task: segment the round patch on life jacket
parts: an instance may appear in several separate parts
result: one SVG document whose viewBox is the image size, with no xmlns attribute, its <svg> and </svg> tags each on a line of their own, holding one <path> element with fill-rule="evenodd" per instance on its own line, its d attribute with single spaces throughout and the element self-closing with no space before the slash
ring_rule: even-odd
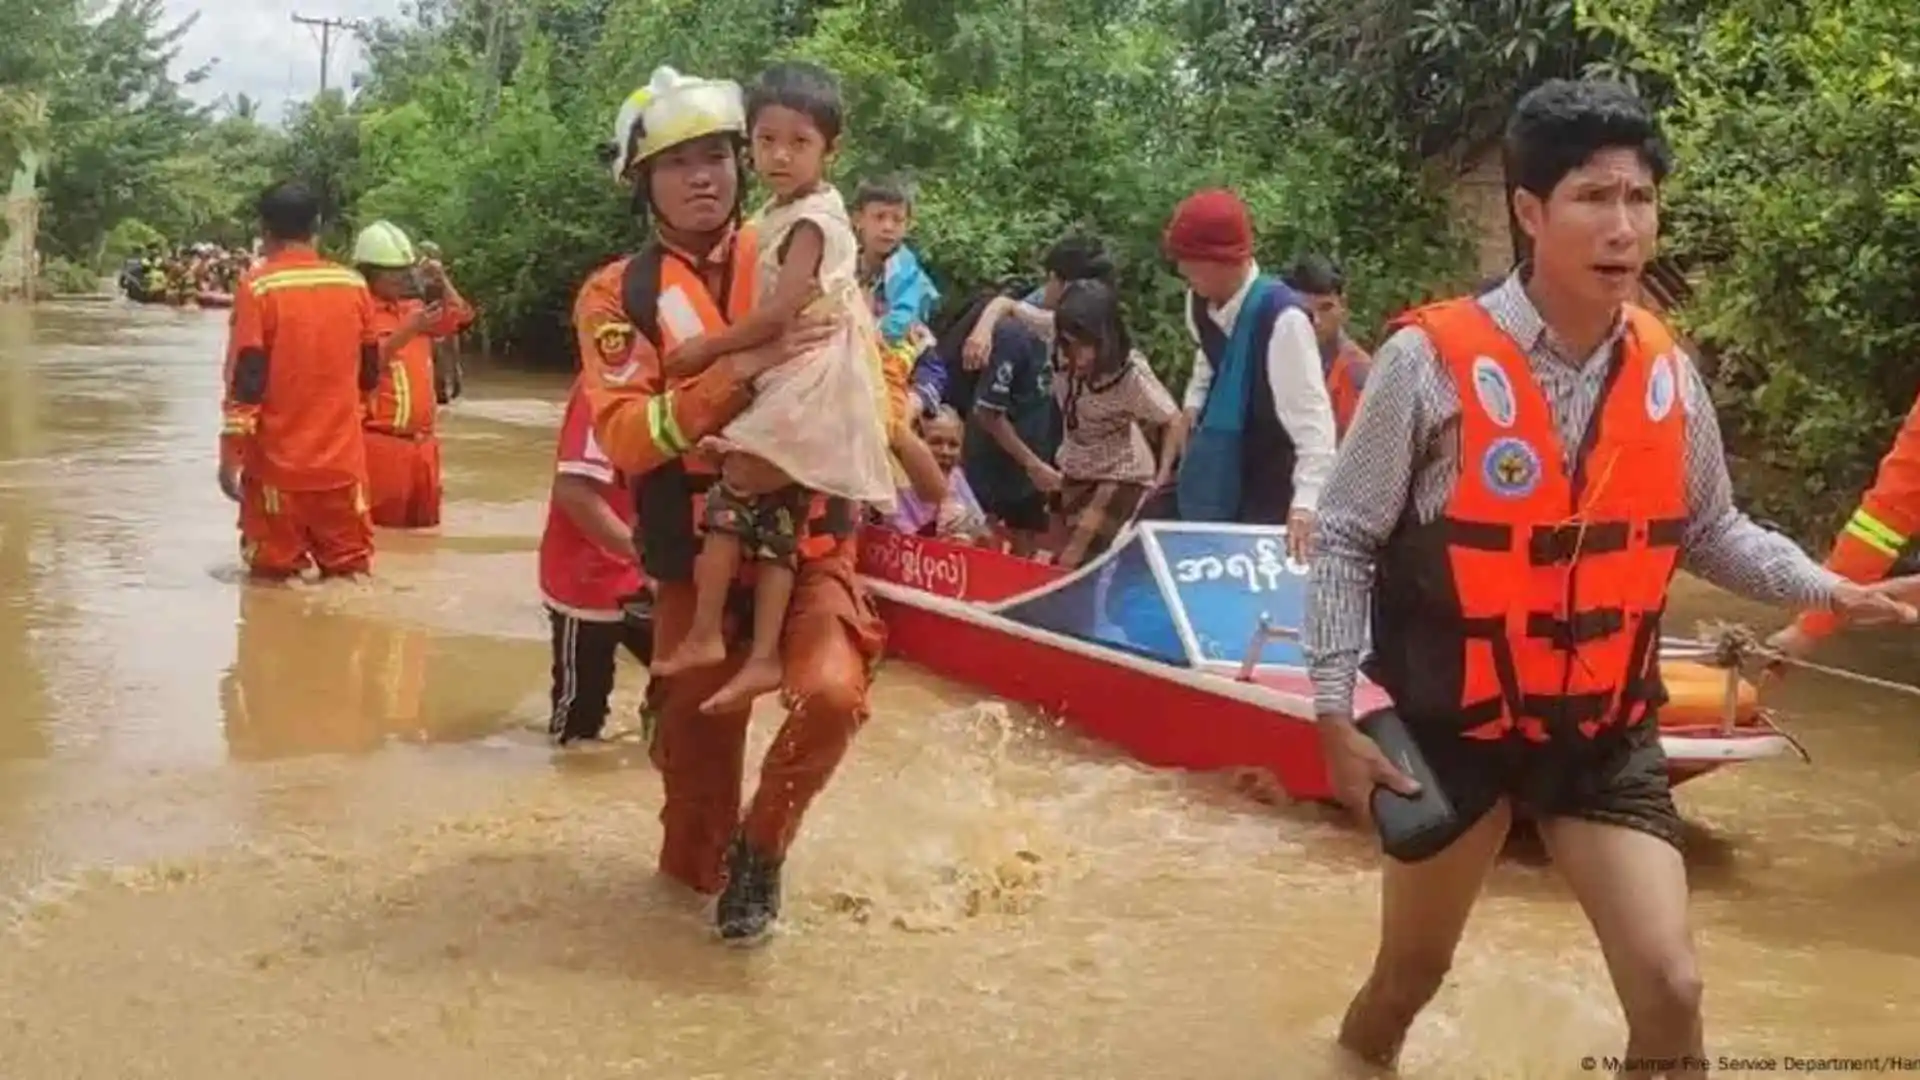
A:
<svg viewBox="0 0 1920 1080">
<path fill-rule="evenodd" d="M 1648 419 L 1657 423 L 1665 419 L 1671 411 L 1677 396 L 1675 365 L 1672 354 L 1663 354 L 1654 361 L 1648 382 L 1645 402 Z"/>
<path fill-rule="evenodd" d="M 1516 419 L 1517 405 L 1513 386 L 1502 366 L 1490 357 L 1483 355 L 1475 359 L 1471 368 L 1473 385 L 1479 404 L 1490 419 L 1499 427 L 1511 428 Z"/>
<path fill-rule="evenodd" d="M 1503 497 L 1516 499 L 1528 496 L 1537 487 L 1541 474 L 1541 461 L 1537 452 L 1525 441 L 1515 438 L 1505 438 L 1495 441 L 1488 449 L 1482 461 L 1483 480 L 1491 491 Z"/>
</svg>

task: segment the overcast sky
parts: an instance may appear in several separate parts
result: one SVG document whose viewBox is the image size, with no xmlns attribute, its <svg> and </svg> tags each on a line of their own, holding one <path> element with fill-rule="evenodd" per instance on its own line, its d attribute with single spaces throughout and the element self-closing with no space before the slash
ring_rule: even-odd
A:
<svg viewBox="0 0 1920 1080">
<path fill-rule="evenodd" d="M 294 13 L 317 18 L 366 18 L 399 15 L 400 0 L 164 0 L 167 11 L 175 18 L 205 12 L 182 44 L 181 69 L 212 61 L 216 62 L 208 80 L 191 90 L 202 101 L 243 93 L 263 102 L 265 118 L 276 120 L 287 101 L 308 98 L 318 90 L 320 70 L 320 39 L 318 29 L 292 23 Z M 329 68 L 330 86 L 347 87 L 361 64 L 361 55 L 352 35 L 336 31 Z"/>
</svg>

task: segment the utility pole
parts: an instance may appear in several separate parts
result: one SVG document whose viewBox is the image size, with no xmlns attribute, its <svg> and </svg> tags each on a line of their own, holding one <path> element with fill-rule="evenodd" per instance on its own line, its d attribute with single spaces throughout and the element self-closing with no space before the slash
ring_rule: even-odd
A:
<svg viewBox="0 0 1920 1080">
<path fill-rule="evenodd" d="M 485 37 L 485 81 L 482 110 L 484 119 L 490 124 L 497 108 L 502 80 L 501 66 L 504 52 L 506 27 L 504 23 L 506 8 L 505 0 L 494 0 L 489 4 Z"/>
<path fill-rule="evenodd" d="M 307 17 L 296 13 L 291 17 L 294 23 L 318 28 L 320 33 L 320 93 L 324 95 L 328 87 L 329 67 L 333 43 L 333 32 L 337 30 L 359 32 L 364 31 L 366 25 L 364 20 Z"/>
</svg>

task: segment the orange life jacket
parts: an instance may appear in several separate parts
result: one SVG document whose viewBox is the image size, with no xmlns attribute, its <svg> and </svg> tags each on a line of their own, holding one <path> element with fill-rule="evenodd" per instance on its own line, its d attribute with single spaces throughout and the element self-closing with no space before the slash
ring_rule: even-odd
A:
<svg viewBox="0 0 1920 1080">
<path fill-rule="evenodd" d="M 1459 474 L 1449 503 L 1433 523 L 1403 522 L 1382 559 L 1375 589 L 1373 673 L 1409 720 L 1456 723 L 1465 737 L 1490 741 L 1516 734 L 1531 742 L 1591 739 L 1611 726 L 1635 724 L 1664 699 L 1657 663 L 1660 619 L 1678 559 L 1687 516 L 1682 358 L 1669 331 L 1651 314 L 1633 307 L 1592 424 L 1569 477 L 1553 416 L 1521 348 L 1469 297 L 1421 308 L 1402 318 L 1430 337 L 1460 397 Z"/>
<path fill-rule="evenodd" d="M 623 278 L 623 302 L 632 325 L 653 344 L 656 361 L 680 344 L 704 334 L 715 333 L 748 314 L 757 298 L 757 233 L 750 227 L 742 227 L 735 239 L 721 297 L 716 300 L 700 272 L 686 255 L 654 241 L 630 259 Z M 716 478 L 715 463 L 695 453 L 653 470 L 633 481 L 644 569 L 654 581 L 690 581 L 698 541 L 696 526 L 703 516 L 705 492 Z M 852 536 L 856 522 L 853 507 L 845 501 L 814 493 L 798 545 L 798 556 L 805 561 L 829 555 Z"/>
<path fill-rule="evenodd" d="M 1334 356 L 1324 369 L 1325 379 L 1336 421 L 1337 437 L 1344 437 L 1350 427 L 1358 406 L 1370 360 L 1367 354 L 1352 342 L 1343 338 L 1337 348 Z"/>
</svg>

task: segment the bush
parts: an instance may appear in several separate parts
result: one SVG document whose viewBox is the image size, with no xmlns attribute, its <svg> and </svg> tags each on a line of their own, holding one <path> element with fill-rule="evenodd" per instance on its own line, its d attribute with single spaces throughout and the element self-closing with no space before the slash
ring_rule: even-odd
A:
<svg viewBox="0 0 1920 1080">
<path fill-rule="evenodd" d="M 37 292 L 42 296 L 61 295 L 94 294 L 102 289 L 103 277 L 92 268 L 58 256 L 44 259 L 36 286 Z"/>
<path fill-rule="evenodd" d="M 1752 510 L 1824 543 L 1857 499 L 1920 385 L 1920 177 L 1920 71 L 1911 60 L 1911 43 L 1920 39 L 1920 7 L 1867 0 L 1815 0 L 1796 7 L 1737 0 L 1701 3 L 1684 19 L 1648 0 L 1607 0 L 1595 14 L 1633 40 L 1640 67 L 1674 83 L 1677 99 L 1664 117 L 1680 163 L 1670 190 L 1669 248 L 1687 266 L 1696 289 L 1681 318 L 1714 360 L 1714 378 L 1743 495 Z"/>
</svg>

